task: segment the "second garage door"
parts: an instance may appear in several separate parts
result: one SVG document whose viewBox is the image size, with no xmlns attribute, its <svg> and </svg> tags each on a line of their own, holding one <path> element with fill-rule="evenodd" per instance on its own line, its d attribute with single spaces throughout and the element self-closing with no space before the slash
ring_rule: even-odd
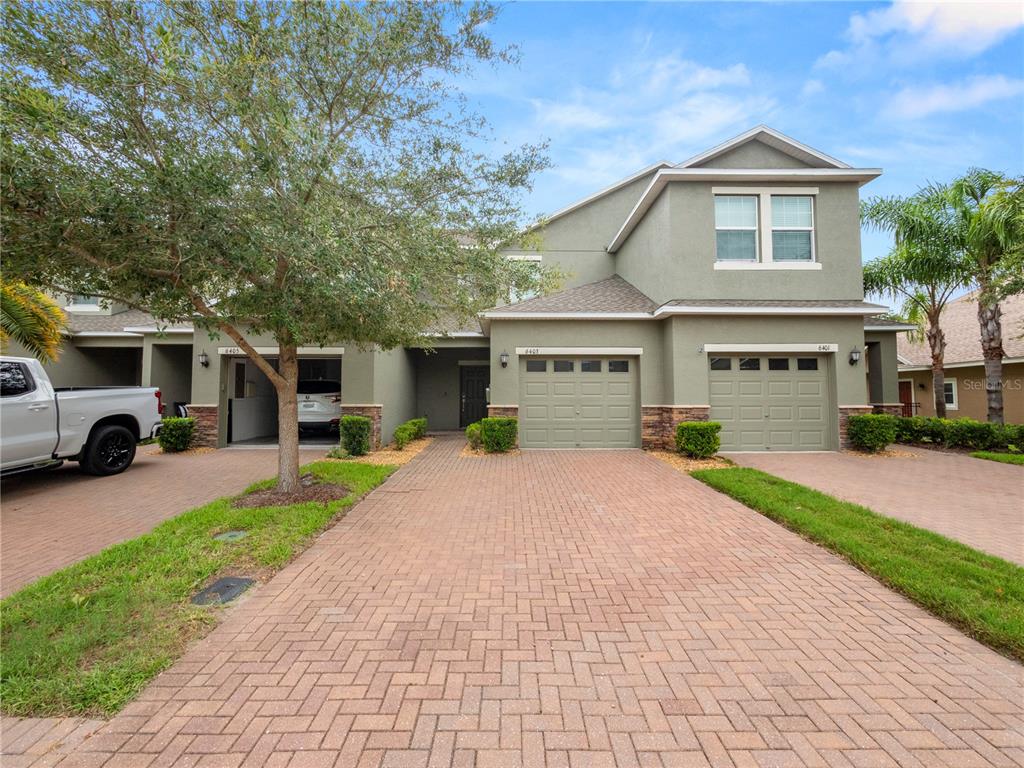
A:
<svg viewBox="0 0 1024 768">
<path fill-rule="evenodd" d="M 831 409 L 829 405 L 826 357 L 820 356 L 786 356 L 782 355 L 740 356 L 709 356 L 710 419 L 722 423 L 721 450 L 765 451 L 831 450 Z"/>
<path fill-rule="evenodd" d="M 525 357 L 520 359 L 520 445 L 524 448 L 634 448 L 640 445 L 636 358 L 583 357 L 561 358 Z"/>
</svg>

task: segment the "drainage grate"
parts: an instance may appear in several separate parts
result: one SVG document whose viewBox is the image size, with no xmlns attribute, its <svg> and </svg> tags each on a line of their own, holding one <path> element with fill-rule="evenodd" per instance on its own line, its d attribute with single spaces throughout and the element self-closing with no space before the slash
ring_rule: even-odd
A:
<svg viewBox="0 0 1024 768">
<path fill-rule="evenodd" d="M 243 539 L 248 536 L 248 532 L 243 530 L 229 530 L 213 536 L 214 539 L 219 541 L 232 542 Z"/>
<path fill-rule="evenodd" d="M 253 579 L 241 577 L 226 577 L 218 580 L 208 587 L 195 595 L 191 602 L 198 605 L 221 604 L 229 602 L 239 596 L 254 583 Z"/>
</svg>

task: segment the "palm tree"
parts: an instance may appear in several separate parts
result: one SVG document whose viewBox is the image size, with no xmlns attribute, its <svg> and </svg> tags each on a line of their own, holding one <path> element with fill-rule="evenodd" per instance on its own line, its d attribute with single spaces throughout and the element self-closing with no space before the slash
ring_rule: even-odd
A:
<svg viewBox="0 0 1024 768">
<path fill-rule="evenodd" d="M 941 313 L 955 291 L 969 284 L 970 276 L 964 265 L 955 231 L 951 226 L 952 218 L 945 191 L 934 188 L 927 188 L 908 198 L 873 198 L 862 205 L 862 217 L 865 222 L 881 230 L 893 233 L 896 245 L 889 254 L 864 266 L 864 287 L 866 292 L 887 296 L 902 303 L 900 314 L 909 322 L 922 327 L 929 346 L 932 364 L 932 380 L 936 415 L 945 418 L 944 369 L 945 336 L 940 325 Z"/>
<path fill-rule="evenodd" d="M 1021 263 L 1021 252 L 1024 248 L 1024 179 L 1011 179 L 1000 173 L 981 169 L 974 169 L 945 188 L 962 244 L 965 264 L 979 288 L 977 313 L 980 329 L 980 338 L 986 375 L 987 417 L 990 422 L 1003 423 L 1002 359 L 1005 354 L 1003 350 L 1000 299 L 1024 287 L 1016 270 Z"/>
<path fill-rule="evenodd" d="M 0 281 L 0 339 L 5 345 L 8 340 L 16 341 L 41 361 L 51 362 L 57 359 L 66 323 L 63 311 L 50 299 L 39 291 L 19 282 Z"/>
</svg>

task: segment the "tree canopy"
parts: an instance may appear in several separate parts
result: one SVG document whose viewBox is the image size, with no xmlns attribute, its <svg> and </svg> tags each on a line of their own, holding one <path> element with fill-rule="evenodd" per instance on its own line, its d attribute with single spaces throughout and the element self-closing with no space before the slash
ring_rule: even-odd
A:
<svg viewBox="0 0 1024 768">
<path fill-rule="evenodd" d="M 487 123 L 472 111 L 453 84 L 477 66 L 509 64 L 515 52 L 496 48 L 484 31 L 497 9 L 485 4 L 409 3 L 53 2 L 12 1 L 3 13 L 2 206 L 5 273 L 54 290 L 97 295 L 149 311 L 163 321 L 187 321 L 235 340 L 280 390 L 295 387 L 281 366 L 272 366 L 246 342 L 245 332 L 270 333 L 285 350 L 339 341 L 388 347 L 412 343 L 441 321 L 468 317 L 512 290 L 529 291 L 549 278 L 533 264 L 502 259 L 498 250 L 521 232 L 520 194 L 546 162 L 540 146 L 509 148 L 493 157 Z"/>
</svg>

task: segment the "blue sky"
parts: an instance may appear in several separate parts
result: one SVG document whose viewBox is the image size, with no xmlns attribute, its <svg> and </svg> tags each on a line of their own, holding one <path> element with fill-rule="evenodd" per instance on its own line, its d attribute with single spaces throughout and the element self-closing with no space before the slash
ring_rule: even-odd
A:
<svg viewBox="0 0 1024 768">
<path fill-rule="evenodd" d="M 910 194 L 928 180 L 946 180 L 973 165 L 1024 174 L 1024 5 L 1018 2 L 916 3 L 672 3 L 522 2 L 507 4 L 489 30 L 496 42 L 520 46 L 519 66 L 478 72 L 460 83 L 472 102 L 490 119 L 497 138 L 510 144 L 548 139 L 554 167 L 542 174 L 526 201 L 530 214 L 549 213 L 658 160 L 678 162 L 762 122 L 855 166 L 884 168 L 884 175 L 861 190 L 863 195 Z M 863 247 L 866 261 L 888 250 L 888 238 L 866 232 Z"/>
</svg>

